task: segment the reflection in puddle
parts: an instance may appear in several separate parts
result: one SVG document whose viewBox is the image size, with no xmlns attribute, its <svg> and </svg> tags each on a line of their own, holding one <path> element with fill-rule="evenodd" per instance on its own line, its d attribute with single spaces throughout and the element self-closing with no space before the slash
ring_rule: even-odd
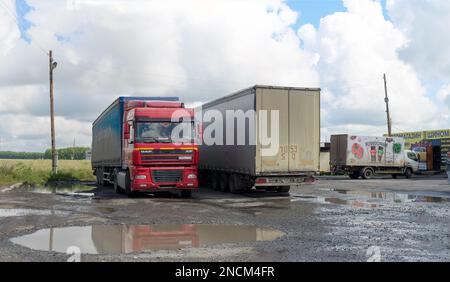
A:
<svg viewBox="0 0 450 282">
<path fill-rule="evenodd" d="M 88 193 L 91 191 L 96 188 L 95 187 L 83 185 L 73 185 L 75 186 L 65 187 L 55 187 L 51 186 L 41 187 L 32 187 L 26 188 L 24 189 L 28 192 L 43 194 L 58 194 L 68 196 L 89 197 L 95 196 L 94 195 L 94 193 Z"/>
<path fill-rule="evenodd" d="M 93 254 L 116 254 L 138 252 L 153 250 L 165 250 L 185 248 L 195 248 L 228 243 L 234 243 L 275 240 L 285 234 L 280 231 L 249 226 L 212 225 L 100 225 L 82 227 L 70 227 L 43 229 L 31 234 L 11 239 L 12 242 L 32 249 L 46 251 L 66 252 L 68 247 L 73 246 L 79 247 L 82 253 Z"/>
<path fill-rule="evenodd" d="M 373 199 L 378 199 L 385 200 L 390 202 L 399 203 L 417 202 L 420 203 L 433 203 L 450 202 L 450 197 L 440 197 L 424 195 L 412 194 L 408 194 L 389 192 L 372 192 L 356 191 L 335 189 L 331 191 L 334 191 L 340 194 L 351 195 L 362 196 Z"/>
<path fill-rule="evenodd" d="M 330 203 L 340 205 L 345 205 L 360 208 L 375 208 L 382 207 L 384 203 L 446 203 L 450 202 L 450 197 L 440 197 L 425 195 L 396 193 L 392 192 L 373 192 L 357 191 L 347 190 L 331 189 L 327 191 L 335 192 L 349 196 L 345 198 L 333 197 L 326 197 L 307 195 L 301 195 L 291 194 L 293 202 L 301 200 L 307 201 L 310 200 L 321 203 Z"/>
<path fill-rule="evenodd" d="M 62 215 L 66 215 L 69 213 L 65 212 L 48 210 L 30 209 L 0 209 L 0 217 L 12 217 L 29 216 L 34 215 L 41 216 Z"/>
</svg>

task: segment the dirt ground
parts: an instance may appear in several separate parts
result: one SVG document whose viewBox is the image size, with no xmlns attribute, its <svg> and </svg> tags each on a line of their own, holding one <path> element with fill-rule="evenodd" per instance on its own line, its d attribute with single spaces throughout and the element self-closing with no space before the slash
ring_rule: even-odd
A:
<svg viewBox="0 0 450 282">
<path fill-rule="evenodd" d="M 0 261 L 66 261 L 74 256 L 63 251 L 70 246 L 80 247 L 82 261 L 368 261 L 450 261 L 450 186 L 444 177 L 418 177 L 411 179 L 395 179 L 351 180 L 344 177 L 322 177 L 313 185 L 293 187 L 289 195 L 254 192 L 242 195 L 235 195 L 213 191 L 207 187 L 203 187 L 189 199 L 182 199 L 170 194 L 146 195 L 130 199 L 114 193 L 111 187 L 81 187 L 53 190 L 13 187 L 0 187 Z"/>
</svg>

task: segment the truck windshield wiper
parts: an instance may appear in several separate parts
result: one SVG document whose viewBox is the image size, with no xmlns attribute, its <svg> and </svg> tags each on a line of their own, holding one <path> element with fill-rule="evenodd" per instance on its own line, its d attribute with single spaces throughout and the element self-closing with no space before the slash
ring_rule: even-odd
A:
<svg viewBox="0 0 450 282">
<path fill-rule="evenodd" d="M 144 143 L 156 143 L 159 141 L 156 138 L 152 137 L 145 137 L 141 139 L 137 142 L 142 141 Z"/>
</svg>

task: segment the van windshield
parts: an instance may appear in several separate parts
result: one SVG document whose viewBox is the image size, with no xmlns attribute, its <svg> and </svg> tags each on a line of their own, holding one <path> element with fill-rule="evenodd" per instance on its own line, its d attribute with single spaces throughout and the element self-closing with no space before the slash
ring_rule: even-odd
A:
<svg viewBox="0 0 450 282">
<path fill-rule="evenodd" d="M 415 161 L 418 161 L 417 155 L 415 153 L 409 152 L 408 151 L 407 156 L 408 158 Z"/>
<path fill-rule="evenodd" d="M 193 143 L 194 139 L 194 127 L 193 122 L 136 122 L 136 134 L 135 138 L 136 142 L 141 143 Z"/>
</svg>

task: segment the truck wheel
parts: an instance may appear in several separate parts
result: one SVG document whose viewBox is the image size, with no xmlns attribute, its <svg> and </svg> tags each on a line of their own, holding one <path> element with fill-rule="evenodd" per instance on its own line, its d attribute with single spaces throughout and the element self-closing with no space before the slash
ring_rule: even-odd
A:
<svg viewBox="0 0 450 282">
<path fill-rule="evenodd" d="M 227 192 L 229 187 L 228 186 L 229 180 L 230 180 L 227 174 L 226 173 L 222 173 L 219 178 L 220 179 L 219 184 L 221 193 L 222 192 Z"/>
<path fill-rule="evenodd" d="M 364 169 L 364 170 L 362 175 L 364 179 L 371 179 L 373 177 L 374 173 L 372 169 L 368 168 Z"/>
<path fill-rule="evenodd" d="M 96 174 L 97 184 L 103 186 L 107 185 L 106 184 L 106 183 L 103 178 L 103 170 L 101 169 L 97 169 Z"/>
<path fill-rule="evenodd" d="M 357 171 L 355 172 L 353 172 L 349 174 L 349 177 L 352 179 L 358 179 L 360 177 L 360 173 Z"/>
<path fill-rule="evenodd" d="M 120 194 L 122 193 L 122 189 L 118 184 L 118 178 L 117 180 L 118 171 L 115 171 L 113 178 L 114 176 L 114 190 L 116 194 Z"/>
<path fill-rule="evenodd" d="M 130 198 L 131 198 L 136 196 L 136 193 L 131 190 L 131 180 L 129 171 L 128 170 L 126 174 L 125 185 L 125 194 Z"/>
<path fill-rule="evenodd" d="M 211 176 L 211 188 L 216 191 L 218 191 L 220 189 L 219 186 L 219 175 L 215 173 L 214 172 Z"/>
<path fill-rule="evenodd" d="M 397 174 L 392 174 L 392 178 L 395 179 L 397 179 Z"/>
<path fill-rule="evenodd" d="M 241 177 L 237 174 L 232 174 L 230 177 L 229 184 L 229 188 L 231 193 L 236 194 L 242 193 L 244 189 L 242 184 Z"/>
<path fill-rule="evenodd" d="M 413 173 L 412 172 L 411 168 L 407 168 L 405 171 L 405 174 L 404 174 L 407 179 L 410 179 L 411 178 Z"/>
<path fill-rule="evenodd" d="M 180 193 L 181 198 L 191 198 L 192 194 L 192 190 L 181 190 Z"/>
</svg>

